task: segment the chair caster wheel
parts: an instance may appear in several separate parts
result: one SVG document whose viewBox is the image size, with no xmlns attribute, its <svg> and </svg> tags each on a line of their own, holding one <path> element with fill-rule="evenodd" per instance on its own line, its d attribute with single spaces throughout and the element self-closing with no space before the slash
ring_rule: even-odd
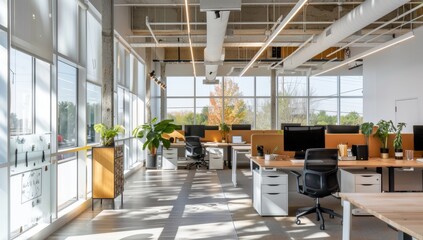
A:
<svg viewBox="0 0 423 240">
<path fill-rule="evenodd" d="M 333 219 L 334 217 L 334 215 L 329 215 L 329 218 Z"/>
<path fill-rule="evenodd" d="M 301 224 L 301 220 L 299 219 L 297 219 L 295 223 L 298 225 L 300 225 Z"/>
<path fill-rule="evenodd" d="M 320 230 L 325 230 L 325 226 L 324 225 L 320 225 Z"/>
</svg>

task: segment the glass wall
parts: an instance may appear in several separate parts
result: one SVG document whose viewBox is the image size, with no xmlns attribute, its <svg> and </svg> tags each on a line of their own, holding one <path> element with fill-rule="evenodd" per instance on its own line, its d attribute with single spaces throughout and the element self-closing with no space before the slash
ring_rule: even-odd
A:
<svg viewBox="0 0 423 240">
<path fill-rule="evenodd" d="M 88 82 L 87 85 L 87 139 L 87 143 L 95 143 L 100 142 L 99 134 L 94 131 L 94 124 L 102 122 L 101 121 L 101 87 L 97 85 Z"/>
<path fill-rule="evenodd" d="M 77 126 L 77 69 L 63 62 L 59 61 L 58 64 L 58 101 L 57 105 L 58 117 L 58 131 L 57 140 L 59 149 L 73 147 L 77 146 L 77 130 L 76 132 Z"/>
<path fill-rule="evenodd" d="M 10 61 L 10 95 L 11 99 L 10 116 L 10 127 L 11 135 L 17 135 L 30 134 L 34 132 L 34 62 L 31 56 L 11 48 Z"/>
<path fill-rule="evenodd" d="M 285 76 L 283 77 L 278 77 L 278 124 L 283 123 L 300 123 L 303 125 L 317 125 L 340 124 L 358 124 L 362 123 L 363 102 L 362 98 L 363 80 L 362 76 L 322 76 L 309 78 L 300 76 Z"/>
<path fill-rule="evenodd" d="M 194 77 L 167 77 L 167 118 L 174 119 L 176 124 L 196 124 L 217 125 L 224 121 L 229 124 L 242 123 L 252 124 L 253 128 L 260 129 L 270 128 L 270 117 L 265 117 L 270 115 L 270 77 L 217 77 L 219 84 L 213 85 L 207 85 L 203 84 L 204 77 L 197 77 L 194 81 Z"/>
</svg>

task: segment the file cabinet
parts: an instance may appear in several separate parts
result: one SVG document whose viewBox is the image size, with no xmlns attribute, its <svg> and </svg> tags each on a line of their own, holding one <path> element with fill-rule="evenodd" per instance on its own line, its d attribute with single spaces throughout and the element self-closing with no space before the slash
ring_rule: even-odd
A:
<svg viewBox="0 0 423 240">
<path fill-rule="evenodd" d="M 376 193 L 381 192 L 381 174 L 367 170 L 359 169 L 341 169 L 341 192 L 350 193 L 355 193 L 353 192 L 362 193 Z M 356 208 L 351 211 L 355 215 L 370 215 L 366 211 Z"/>
<path fill-rule="evenodd" d="M 163 148 L 162 159 L 162 169 L 167 170 L 177 170 L 178 164 L 178 149 L 176 148 L 168 148 L 170 149 Z"/>
<path fill-rule="evenodd" d="M 253 170 L 253 205 L 256 211 L 262 216 L 284 216 L 288 215 L 288 176 L 285 172 L 279 171 L 261 171 L 261 175 L 259 170 Z"/>
<path fill-rule="evenodd" d="M 206 149 L 208 153 L 209 165 L 209 169 L 223 169 L 224 161 L 224 153 L 223 148 L 211 147 L 207 147 Z"/>
</svg>

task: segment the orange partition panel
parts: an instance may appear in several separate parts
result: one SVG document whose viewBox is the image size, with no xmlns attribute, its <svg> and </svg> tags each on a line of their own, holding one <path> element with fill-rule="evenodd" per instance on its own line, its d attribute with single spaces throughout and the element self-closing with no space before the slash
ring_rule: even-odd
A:
<svg viewBox="0 0 423 240">
<path fill-rule="evenodd" d="M 279 154 L 283 154 L 283 148 L 284 150 L 283 141 L 283 136 L 282 134 L 272 133 L 267 134 L 256 133 L 258 134 L 253 134 L 251 137 L 251 147 L 252 151 L 251 152 L 252 156 L 257 156 L 257 145 L 262 145 L 264 148 L 264 153 L 272 153 L 276 146 L 278 149 L 273 153 Z"/>
<path fill-rule="evenodd" d="M 347 144 L 349 149 L 350 147 L 351 149 L 352 145 L 362 145 L 366 144 L 364 135 L 362 134 L 326 134 L 325 137 L 325 148 L 337 148 L 338 144 Z"/>
</svg>

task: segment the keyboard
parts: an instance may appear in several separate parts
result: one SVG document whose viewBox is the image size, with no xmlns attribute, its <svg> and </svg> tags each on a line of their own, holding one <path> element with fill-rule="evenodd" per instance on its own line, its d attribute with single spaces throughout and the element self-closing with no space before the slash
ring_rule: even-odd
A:
<svg viewBox="0 0 423 240">
<path fill-rule="evenodd" d="M 302 164 L 304 163 L 304 160 L 293 159 L 289 160 L 293 163 Z"/>
<path fill-rule="evenodd" d="M 417 158 L 416 161 L 422 163 L 423 163 L 423 158 Z"/>
</svg>

